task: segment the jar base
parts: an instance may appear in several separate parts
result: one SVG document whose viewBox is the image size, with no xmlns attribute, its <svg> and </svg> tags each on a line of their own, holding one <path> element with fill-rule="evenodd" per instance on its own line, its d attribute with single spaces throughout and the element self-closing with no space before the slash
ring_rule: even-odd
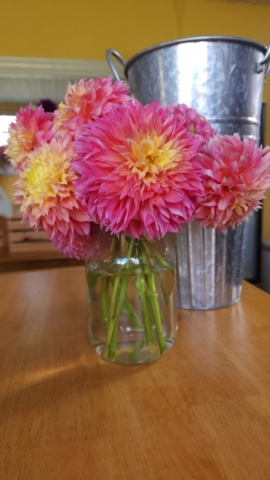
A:
<svg viewBox="0 0 270 480">
<path fill-rule="evenodd" d="M 116 351 L 113 356 L 109 354 L 109 350 L 107 345 L 101 344 L 94 346 L 95 349 L 102 359 L 109 362 L 114 363 L 126 365 L 133 365 L 150 363 L 159 359 L 172 347 L 173 343 L 170 339 L 170 341 L 166 340 L 165 342 L 166 348 L 161 355 L 158 343 L 153 343 L 142 346 L 140 342 L 125 342 L 116 344 Z"/>
</svg>

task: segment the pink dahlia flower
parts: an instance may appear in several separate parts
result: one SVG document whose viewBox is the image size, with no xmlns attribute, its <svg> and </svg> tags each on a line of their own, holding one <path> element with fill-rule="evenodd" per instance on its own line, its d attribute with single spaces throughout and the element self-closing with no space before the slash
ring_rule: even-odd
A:
<svg viewBox="0 0 270 480">
<path fill-rule="evenodd" d="M 100 258 L 104 252 L 108 250 L 110 245 L 111 237 L 108 232 L 101 229 L 100 226 L 93 223 L 91 223 L 90 229 L 90 233 L 87 235 L 80 235 L 76 231 L 73 238 L 71 242 L 69 236 L 70 235 L 64 236 L 60 234 L 53 238 L 53 242 L 57 249 L 67 257 L 74 258 L 79 260 Z"/>
<path fill-rule="evenodd" d="M 88 206 L 89 215 L 94 222 L 99 223 L 115 234 L 121 233 L 138 238 L 145 234 L 150 238 L 163 237 L 168 231 L 177 232 L 184 223 L 191 220 L 194 209 L 195 198 L 202 190 L 200 179 L 192 164 L 193 159 L 201 148 L 203 141 L 190 133 L 163 107 L 156 103 L 144 107 L 136 101 L 113 109 L 108 115 L 87 124 L 82 134 L 75 142 L 75 148 L 77 155 L 73 161 L 73 167 L 80 178 L 75 182 L 78 195 Z"/>
<path fill-rule="evenodd" d="M 67 237 L 71 242 L 75 234 L 86 235 L 89 233 L 90 223 L 89 217 L 85 207 L 80 199 L 76 198 L 74 183 L 77 177 L 72 170 L 70 160 L 73 154 L 72 150 L 64 145 L 52 140 L 50 144 L 45 143 L 29 154 L 26 168 L 21 173 L 18 180 L 15 184 L 16 190 L 14 196 L 16 203 L 21 204 L 21 208 L 22 218 L 28 221 L 30 226 L 35 229 L 43 228 L 51 239 L 60 235 Z"/>
<path fill-rule="evenodd" d="M 90 80 L 81 80 L 73 85 L 69 84 L 65 96 L 64 103 L 60 103 L 58 110 L 56 112 L 55 129 L 58 134 L 71 134 L 74 139 L 81 133 L 82 126 L 86 123 L 109 112 L 115 105 L 124 104 L 131 101 L 131 97 L 128 95 L 129 91 L 129 87 L 121 81 L 113 82 L 111 77 L 107 78 L 98 77 Z"/>
<path fill-rule="evenodd" d="M 216 132 L 212 127 L 210 123 L 194 109 L 189 107 L 184 104 L 178 104 L 177 106 L 171 105 L 168 106 L 168 110 L 180 121 L 184 121 L 184 124 L 188 130 L 192 133 L 196 134 L 203 138 L 204 140 L 208 140 L 209 138 L 215 136 Z"/>
<path fill-rule="evenodd" d="M 234 227 L 236 223 L 240 223 L 251 215 L 253 211 L 261 207 L 261 201 L 264 197 L 264 192 L 270 188 L 270 148 L 260 148 L 256 146 L 255 140 L 242 139 L 236 134 L 232 136 L 225 136 L 217 135 L 209 140 L 205 147 L 204 153 L 198 155 L 198 161 L 202 176 L 204 189 L 204 195 L 199 197 L 194 218 L 200 221 L 203 226 L 225 230 L 230 226 Z"/>
<path fill-rule="evenodd" d="M 52 130 L 54 114 L 45 112 L 41 106 L 35 109 L 34 109 L 30 103 L 27 108 L 21 108 L 16 116 L 16 123 L 12 123 L 9 128 L 9 136 L 5 152 L 8 156 L 15 171 L 19 172 L 23 170 L 27 163 L 28 154 L 44 142 L 50 142 L 53 136 L 53 132 Z"/>
</svg>

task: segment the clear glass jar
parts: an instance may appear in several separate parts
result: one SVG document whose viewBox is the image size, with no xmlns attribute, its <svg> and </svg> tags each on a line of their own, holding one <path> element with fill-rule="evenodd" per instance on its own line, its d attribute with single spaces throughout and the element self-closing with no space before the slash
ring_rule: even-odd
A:
<svg viewBox="0 0 270 480">
<path fill-rule="evenodd" d="M 89 258 L 86 262 L 86 275 L 88 290 L 89 333 L 92 344 L 99 355 L 105 360 L 122 364 L 138 364 L 147 363 L 157 360 L 172 347 L 176 336 L 177 324 L 174 291 L 174 251 L 172 246 L 166 238 L 159 240 L 137 239 L 121 236 L 117 238 L 104 232 L 101 243 L 103 247 L 100 251 L 99 258 Z"/>
</svg>

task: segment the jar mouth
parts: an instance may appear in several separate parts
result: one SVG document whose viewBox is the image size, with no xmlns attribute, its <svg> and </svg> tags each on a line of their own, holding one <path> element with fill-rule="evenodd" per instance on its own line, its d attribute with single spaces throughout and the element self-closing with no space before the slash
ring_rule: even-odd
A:
<svg viewBox="0 0 270 480">
<path fill-rule="evenodd" d="M 163 271 L 172 270 L 174 269 L 174 259 L 166 259 L 166 266 L 162 265 L 156 260 L 151 259 L 151 263 L 145 263 L 144 266 L 138 258 L 129 258 L 126 257 L 122 258 L 117 258 L 111 261 L 109 258 L 92 260 L 86 262 L 86 272 L 95 272 L 99 274 L 109 275 L 113 276 L 121 274 L 126 276 L 131 275 L 143 275 L 149 273 L 162 273 Z"/>
</svg>

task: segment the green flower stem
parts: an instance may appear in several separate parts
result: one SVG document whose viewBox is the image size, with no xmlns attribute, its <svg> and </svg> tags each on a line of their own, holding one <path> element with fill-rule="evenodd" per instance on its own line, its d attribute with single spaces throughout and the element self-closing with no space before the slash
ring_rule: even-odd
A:
<svg viewBox="0 0 270 480">
<path fill-rule="evenodd" d="M 154 255 L 161 265 L 168 269 L 173 273 L 174 273 L 174 267 L 169 265 L 162 256 L 158 253 L 149 240 L 144 237 L 143 240 L 144 243 Z"/>
<path fill-rule="evenodd" d="M 120 280 L 120 277 L 115 278 L 117 279 L 112 280 L 113 286 L 117 285 L 113 290 L 113 292 L 110 307 L 109 306 L 109 288 L 110 278 L 104 278 L 104 283 L 101 288 L 102 304 L 102 311 L 104 312 L 105 318 L 108 318 L 108 320 L 113 317 L 115 306 L 117 291 Z M 121 241 L 121 237 L 115 237 L 114 242 L 112 256 L 113 261 L 120 253 Z M 111 338 L 113 331 L 113 324 L 111 323 L 108 328 L 107 332 L 106 341 L 106 345 L 108 345 L 108 338 Z M 108 286 L 107 284 L 108 281 Z"/>
<path fill-rule="evenodd" d="M 102 319 L 104 324 L 107 324 L 109 320 L 109 290 L 110 278 L 108 277 L 102 277 L 101 282 L 101 301 L 102 315 Z"/>
<path fill-rule="evenodd" d="M 110 314 L 107 335 L 106 339 L 106 343 L 109 347 L 109 353 L 110 359 L 114 357 L 110 355 L 115 355 L 116 345 L 116 334 L 118 326 L 119 317 L 123 304 L 125 298 L 126 290 L 129 278 L 127 277 L 123 279 L 121 275 L 117 275 L 114 282 L 111 302 L 109 314 Z M 127 268 L 129 264 L 129 260 L 132 254 L 134 245 L 134 238 L 131 238 L 129 244 L 126 255 L 127 263 L 123 266 L 123 270 Z M 117 306 L 116 303 L 116 298 L 117 300 Z"/>
<path fill-rule="evenodd" d="M 135 364 L 137 363 L 138 355 L 143 347 L 145 345 L 139 345 L 141 346 L 134 347 L 132 352 L 130 353 L 129 358 L 130 363 Z"/>
<path fill-rule="evenodd" d="M 113 327 L 110 344 L 109 343 L 108 356 L 110 359 L 114 359 L 116 354 L 116 339 L 118 327 L 118 324 L 119 322 L 117 318 L 113 325 Z"/>
<path fill-rule="evenodd" d="M 95 291 L 96 284 L 100 275 L 94 272 L 90 271 L 86 271 L 86 275 L 87 289 L 87 296 L 89 304 L 93 303 L 95 301 L 96 297 L 96 289 Z"/>
<path fill-rule="evenodd" d="M 151 261 L 147 253 L 145 248 L 144 239 L 141 244 L 141 256 L 142 264 L 144 268 L 146 281 L 148 287 L 147 294 L 148 299 L 152 310 L 154 323 L 155 325 L 158 342 L 161 355 L 166 349 L 166 345 L 162 328 L 162 320 L 160 311 L 160 307 L 158 301 L 158 294 L 156 290 L 155 282 L 154 278 L 154 274 L 150 272 L 149 268 L 146 267 L 147 263 L 151 262 Z M 154 250 L 151 244 L 152 250 L 156 251 Z"/>
<path fill-rule="evenodd" d="M 115 279 L 113 287 L 112 297 L 111 300 L 109 312 L 109 316 L 110 320 L 114 318 L 115 316 L 116 301 L 117 299 L 118 290 L 121 280 L 121 276 L 118 275 Z"/>
<path fill-rule="evenodd" d="M 136 329 L 140 329 L 143 328 L 143 325 L 140 319 L 137 314 L 132 305 L 126 296 L 125 297 L 123 307 L 123 311 L 129 320 L 130 324 Z"/>
<path fill-rule="evenodd" d="M 165 287 L 163 279 L 161 274 L 159 273 L 161 272 L 157 272 L 157 274 L 160 285 L 163 295 L 166 305 L 167 306 L 169 305 L 169 301 L 167 293 Z"/>
<path fill-rule="evenodd" d="M 129 277 L 127 274 L 123 279 L 122 277 L 119 295 L 114 316 L 117 320 L 122 310 L 123 305 L 126 297 L 126 291 L 129 279 Z"/>
<path fill-rule="evenodd" d="M 156 330 L 159 347 L 161 355 L 166 349 L 166 345 L 162 328 L 162 322 L 158 300 L 158 295 L 156 291 L 155 283 L 153 274 L 145 274 L 148 287 L 147 295 L 152 309 L 153 317 Z"/>
<path fill-rule="evenodd" d="M 115 322 L 116 320 L 114 315 L 116 300 L 119 286 L 121 278 L 120 276 L 117 276 L 114 283 L 113 287 L 113 291 L 111 301 L 109 312 L 109 321 L 106 339 L 106 346 L 110 345 L 113 333 Z"/>
<path fill-rule="evenodd" d="M 163 295 L 165 302 L 167 306 L 169 305 L 169 301 L 168 297 L 164 283 L 162 276 L 160 273 L 161 272 L 156 272 L 160 285 Z M 142 245 L 142 257 L 147 264 L 147 262 L 151 265 L 152 265 L 152 261 L 148 254 L 147 250 L 145 247 L 144 242 Z M 168 266 L 165 268 L 170 268 L 168 264 L 164 261 L 163 266 Z M 152 253 L 154 249 L 152 245 Z"/>
<path fill-rule="evenodd" d="M 122 278 L 120 284 L 120 289 L 118 299 L 116 306 L 114 317 L 112 319 L 113 326 L 112 333 L 109 345 L 109 358 L 113 359 L 115 357 L 116 351 L 116 336 L 118 328 L 119 319 L 125 299 L 126 291 L 129 279 L 128 275 L 124 277 L 126 278 Z"/>
<path fill-rule="evenodd" d="M 101 274 L 97 273 L 89 271 L 90 272 L 86 272 L 86 277 L 87 285 L 90 290 L 93 290 L 95 288 L 98 278 L 100 275 Z"/>
<path fill-rule="evenodd" d="M 141 328 L 143 327 L 142 322 L 141 322 L 132 305 L 128 299 L 126 295 L 125 296 L 123 305 L 123 309 L 125 312 L 125 314 L 134 328 Z M 109 279 L 108 280 L 108 286 L 111 280 L 113 286 L 115 282 L 113 278 Z M 108 320 L 109 318 L 109 307 L 108 305 Z M 108 303 L 109 301 L 109 295 L 107 295 L 108 299 Z M 104 292 L 104 295 L 106 295 L 106 292 Z M 105 299 L 104 302 L 105 304 Z"/>
<path fill-rule="evenodd" d="M 148 307 L 147 303 L 146 290 L 144 280 L 142 276 L 143 275 L 137 275 L 135 285 L 141 302 L 143 314 L 144 325 L 146 341 L 147 344 L 152 343 L 153 343 L 154 339 L 152 330 L 151 325 Z"/>
</svg>

